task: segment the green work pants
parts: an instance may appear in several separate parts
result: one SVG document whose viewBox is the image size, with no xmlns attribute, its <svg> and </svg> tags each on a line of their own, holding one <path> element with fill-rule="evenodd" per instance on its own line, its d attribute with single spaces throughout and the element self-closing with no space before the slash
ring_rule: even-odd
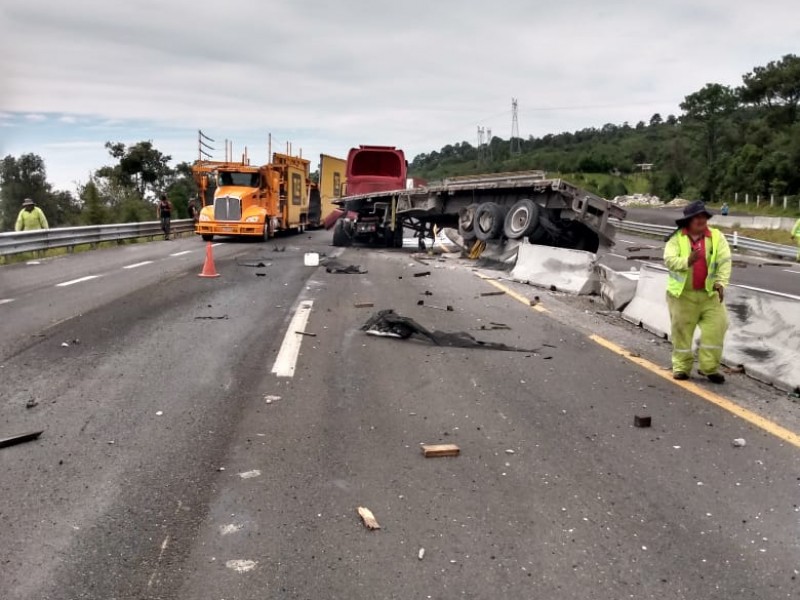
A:
<svg viewBox="0 0 800 600">
<path fill-rule="evenodd" d="M 673 350 L 672 355 L 673 373 L 690 373 L 693 365 L 693 341 L 696 328 L 700 327 L 700 344 L 698 352 L 699 370 L 706 375 L 718 372 L 722 356 L 724 338 L 728 325 L 727 311 L 717 294 L 710 295 L 704 290 L 685 289 L 679 298 L 667 294 L 667 301 L 670 314 Z"/>
</svg>

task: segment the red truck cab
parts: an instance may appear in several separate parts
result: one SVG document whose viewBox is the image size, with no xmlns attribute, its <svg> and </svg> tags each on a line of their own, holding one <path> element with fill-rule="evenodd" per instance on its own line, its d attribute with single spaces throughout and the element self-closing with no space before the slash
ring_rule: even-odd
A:
<svg viewBox="0 0 800 600">
<path fill-rule="evenodd" d="M 406 189 L 407 165 L 403 151 L 391 146 L 378 146 L 362 145 L 357 148 L 352 148 L 348 154 L 346 171 L 347 195 L 352 196 L 377 192 Z"/>
</svg>

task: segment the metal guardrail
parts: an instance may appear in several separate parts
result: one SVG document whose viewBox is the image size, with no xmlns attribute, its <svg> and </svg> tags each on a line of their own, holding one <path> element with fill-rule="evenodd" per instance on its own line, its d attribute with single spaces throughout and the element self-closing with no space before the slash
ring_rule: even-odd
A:
<svg viewBox="0 0 800 600">
<path fill-rule="evenodd" d="M 20 232 L 0 232 L 0 256 L 4 256 L 27 252 L 45 250 L 57 248 L 73 248 L 79 245 L 157 236 L 163 234 L 160 221 L 149 221 L 136 223 L 116 224 L 55 228 L 51 229 Z M 171 221 L 171 231 L 176 234 L 190 232 L 195 228 L 192 219 L 180 219 Z"/>
<path fill-rule="evenodd" d="M 797 254 L 797 249 L 791 246 L 778 244 L 731 234 L 724 234 L 734 250 L 741 250 L 794 260 Z M 617 230 L 654 236 L 665 237 L 675 231 L 675 226 L 670 226 L 628 221 L 614 221 L 613 223 Z"/>
</svg>

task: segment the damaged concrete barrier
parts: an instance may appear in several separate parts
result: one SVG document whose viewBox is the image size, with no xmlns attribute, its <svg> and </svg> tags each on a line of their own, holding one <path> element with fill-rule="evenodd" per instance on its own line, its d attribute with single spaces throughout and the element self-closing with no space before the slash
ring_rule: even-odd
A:
<svg viewBox="0 0 800 600">
<path fill-rule="evenodd" d="M 647 264 L 643 264 L 639 275 L 639 279 L 634 297 L 625 308 L 622 314 L 624 319 L 662 337 L 668 337 L 671 330 L 670 319 L 666 300 L 667 270 L 662 268 Z"/>
<path fill-rule="evenodd" d="M 597 256 L 591 252 L 524 243 L 519 246 L 516 264 L 510 275 L 513 280 L 538 286 L 576 294 L 588 295 L 599 292 L 599 280 L 595 267 Z"/>
<path fill-rule="evenodd" d="M 732 285 L 726 290 L 725 301 L 729 317 L 729 326 L 724 345 L 723 362 L 730 365 L 743 365 L 746 373 L 754 378 L 787 390 L 800 389 L 800 308 L 800 296 L 755 289 L 744 286 Z"/>
<path fill-rule="evenodd" d="M 639 277 L 639 271 L 615 271 L 606 265 L 598 264 L 596 267 L 600 288 L 600 296 L 607 307 L 612 310 L 619 311 L 623 310 L 633 299 L 636 293 Z"/>
</svg>

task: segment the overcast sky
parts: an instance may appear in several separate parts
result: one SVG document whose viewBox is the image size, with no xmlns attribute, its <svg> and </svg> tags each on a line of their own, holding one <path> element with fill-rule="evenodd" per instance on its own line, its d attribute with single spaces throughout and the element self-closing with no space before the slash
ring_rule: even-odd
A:
<svg viewBox="0 0 800 600">
<path fill-rule="evenodd" d="M 519 98 L 520 133 L 524 136 L 647 119 L 654 113 L 678 113 L 682 97 L 713 81 L 738 86 L 744 72 L 788 53 L 800 53 L 800 2 L 796 0 L 663 0 L 659 3 L 621 0 L 392 0 L 239 0 L 233 3 L 184 0 L 4 0 L 0 4 L 0 153 L 36 152 L 45 157 L 51 180 L 61 188 L 86 180 L 90 171 L 108 162 L 103 143 L 107 140 L 133 142 L 148 138 L 176 160 L 196 159 L 196 131 L 199 127 L 216 139 L 221 159 L 224 138 L 234 139 L 237 154 L 247 144 L 253 161 L 266 162 L 268 132 L 273 134 L 276 149 L 289 140 L 308 157 L 323 153 L 345 156 L 351 146 L 369 142 L 403 147 L 410 156 L 463 140 L 475 143 L 478 124 L 507 139 L 511 128 L 510 98 Z"/>
</svg>

